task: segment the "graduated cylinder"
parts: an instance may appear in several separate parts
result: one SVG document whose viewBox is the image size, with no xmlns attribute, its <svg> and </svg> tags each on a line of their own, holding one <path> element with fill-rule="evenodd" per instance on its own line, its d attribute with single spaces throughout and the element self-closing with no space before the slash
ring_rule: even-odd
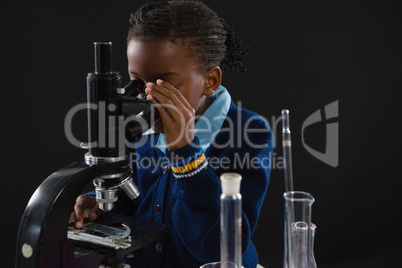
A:
<svg viewBox="0 0 402 268">
<path fill-rule="evenodd" d="M 313 242 L 315 229 L 315 225 L 311 223 L 311 219 L 312 205 L 315 200 L 310 193 L 299 191 L 284 192 L 285 205 L 284 234 L 284 268 L 316 268 L 316 265 L 313 250 Z"/>
</svg>

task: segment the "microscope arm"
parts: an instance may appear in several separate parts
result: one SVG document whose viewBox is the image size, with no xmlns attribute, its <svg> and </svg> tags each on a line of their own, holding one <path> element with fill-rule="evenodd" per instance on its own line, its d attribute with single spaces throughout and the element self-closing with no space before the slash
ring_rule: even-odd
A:
<svg viewBox="0 0 402 268">
<path fill-rule="evenodd" d="M 69 217 L 75 203 L 75 200 L 85 186 L 96 177 L 118 168 L 126 164 L 124 161 L 98 164 L 90 166 L 83 161 L 81 162 L 75 162 L 51 174 L 37 189 L 32 196 L 26 208 L 21 220 L 17 242 L 17 246 L 16 267 L 62 267 L 63 256 L 62 244 L 67 242 L 67 230 Z"/>
</svg>

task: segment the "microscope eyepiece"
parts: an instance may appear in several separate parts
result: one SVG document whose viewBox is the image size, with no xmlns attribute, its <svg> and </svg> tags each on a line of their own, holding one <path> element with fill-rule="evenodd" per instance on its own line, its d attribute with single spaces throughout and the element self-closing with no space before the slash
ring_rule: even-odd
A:
<svg viewBox="0 0 402 268">
<path fill-rule="evenodd" d="M 112 43 L 110 42 L 94 42 L 95 62 L 95 73 L 99 74 L 100 73 L 110 73 L 112 70 Z"/>
<path fill-rule="evenodd" d="M 143 92 L 144 94 L 144 91 L 146 87 L 144 82 L 140 80 L 131 80 L 124 88 L 124 92 L 122 93 L 126 95 L 124 96 L 135 97 Z"/>
</svg>

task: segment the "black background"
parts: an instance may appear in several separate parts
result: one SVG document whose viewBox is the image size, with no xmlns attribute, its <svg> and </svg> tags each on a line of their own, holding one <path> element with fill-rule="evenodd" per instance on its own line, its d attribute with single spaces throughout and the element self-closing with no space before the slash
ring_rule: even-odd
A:
<svg viewBox="0 0 402 268">
<path fill-rule="evenodd" d="M 250 49 L 246 63 L 248 70 L 246 74 L 226 73 L 222 82 L 229 90 L 235 102 L 264 116 L 272 125 L 276 139 L 273 170 L 270 184 L 256 232 L 253 236 L 263 267 L 281 267 L 283 250 L 283 203 L 284 181 L 281 163 L 282 154 L 279 117 L 282 109 L 290 109 L 292 134 L 294 179 L 295 189 L 309 192 L 317 199 L 313 206 L 313 222 L 318 225 L 315 243 L 315 255 L 319 267 L 396 267 L 400 260 L 401 247 L 400 170 L 401 129 L 399 125 L 401 118 L 399 94 L 401 87 L 401 1 L 265 1 L 256 0 L 240 1 L 209 1 L 204 1 L 237 32 Z M 146 1 L 92 1 L 10 1 L 0 9 L 1 59 L 1 171 L 2 230 L 5 235 L 1 240 L 1 267 L 13 267 L 17 232 L 22 213 L 32 193 L 47 176 L 67 164 L 80 160 L 85 152 L 71 145 L 64 134 L 64 120 L 67 113 L 75 105 L 86 101 L 86 73 L 93 71 L 93 41 L 112 41 L 114 51 L 114 68 L 123 74 L 123 83 L 128 81 L 125 45 L 129 14 Z M 339 165 L 334 168 L 313 157 L 304 147 L 301 136 L 303 122 L 315 111 L 334 101 L 339 102 L 339 117 L 330 121 L 339 123 Z M 305 129 L 305 143 L 321 152 L 325 152 L 325 121 Z M 73 132 L 78 139 L 86 140 L 86 120 L 84 111 L 73 119 Z"/>
</svg>

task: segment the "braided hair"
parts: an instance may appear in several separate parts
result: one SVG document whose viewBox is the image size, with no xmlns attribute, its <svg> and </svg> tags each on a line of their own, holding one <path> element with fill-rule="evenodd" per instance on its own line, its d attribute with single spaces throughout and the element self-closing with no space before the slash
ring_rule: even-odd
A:
<svg viewBox="0 0 402 268">
<path fill-rule="evenodd" d="M 175 44 L 185 45 L 189 50 L 191 54 L 199 59 L 202 69 L 207 70 L 214 66 L 220 66 L 223 72 L 229 70 L 244 73 L 246 69 L 242 62 L 247 54 L 247 52 L 237 34 L 228 27 L 223 19 L 219 18 L 216 13 L 203 3 L 198 1 L 168 1 L 166 2 L 154 2 L 148 3 L 139 8 L 136 12 L 132 13 L 129 20 L 130 24 L 127 40 L 127 45 L 131 39 L 147 42 L 147 41 L 168 40 Z"/>
</svg>

